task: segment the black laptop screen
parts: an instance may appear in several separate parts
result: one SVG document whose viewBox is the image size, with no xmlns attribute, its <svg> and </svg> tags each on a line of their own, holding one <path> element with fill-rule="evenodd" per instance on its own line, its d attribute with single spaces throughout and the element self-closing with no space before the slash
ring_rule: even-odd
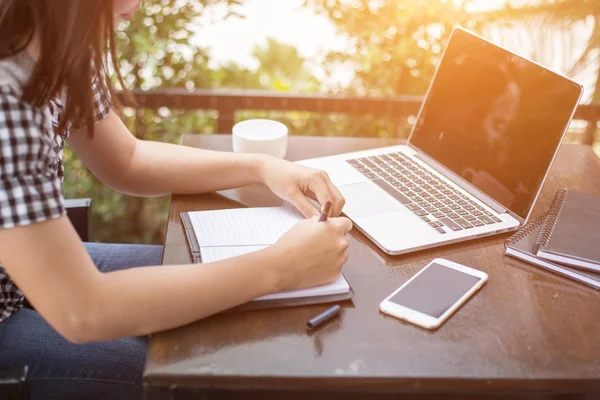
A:
<svg viewBox="0 0 600 400">
<path fill-rule="evenodd" d="M 453 34 L 409 142 L 460 176 L 522 218 L 528 215 L 581 94 L 580 85 L 458 28 Z"/>
</svg>

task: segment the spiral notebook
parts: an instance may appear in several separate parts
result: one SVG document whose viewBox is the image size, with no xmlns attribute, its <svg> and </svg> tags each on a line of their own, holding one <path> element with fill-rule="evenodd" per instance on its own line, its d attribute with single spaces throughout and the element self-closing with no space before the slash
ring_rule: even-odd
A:
<svg viewBox="0 0 600 400">
<path fill-rule="evenodd" d="M 545 269 L 571 279 L 585 284 L 596 289 L 600 289 L 600 273 L 574 268 L 537 257 L 534 251 L 534 246 L 537 240 L 542 227 L 546 219 L 546 215 L 543 215 L 525 226 L 505 242 L 505 254 Z"/>
<path fill-rule="evenodd" d="M 566 189 L 562 189 L 557 192 L 540 230 L 533 249 L 537 256 L 546 260 L 556 262 L 570 266 L 600 272 L 600 197 Z"/>
<path fill-rule="evenodd" d="M 289 207 L 261 207 L 259 208 L 244 208 L 208 211 L 186 212 L 180 214 L 194 263 L 214 262 L 260 250 L 273 244 L 295 224 L 304 219 L 300 213 Z M 266 295 L 258 298 L 241 308 L 258 308 L 292 306 L 332 302 L 349 299 L 354 295 L 345 277 L 341 273 L 335 281 L 329 284 L 305 289 L 288 291 Z"/>
</svg>

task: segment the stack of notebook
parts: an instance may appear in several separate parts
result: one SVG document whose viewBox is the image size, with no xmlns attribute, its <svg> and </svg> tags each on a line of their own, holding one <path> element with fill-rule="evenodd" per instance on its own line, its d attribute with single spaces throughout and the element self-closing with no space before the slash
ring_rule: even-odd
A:
<svg viewBox="0 0 600 400">
<path fill-rule="evenodd" d="M 528 224 L 506 242 L 506 254 L 586 284 L 600 290 L 600 197 L 566 189 L 562 189 L 557 192 L 550 208 L 546 214 Z"/>
</svg>

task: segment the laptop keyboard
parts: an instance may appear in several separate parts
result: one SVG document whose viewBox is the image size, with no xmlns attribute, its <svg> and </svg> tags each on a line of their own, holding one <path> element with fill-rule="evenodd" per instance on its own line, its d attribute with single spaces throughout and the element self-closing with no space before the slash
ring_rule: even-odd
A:
<svg viewBox="0 0 600 400">
<path fill-rule="evenodd" d="M 391 153 L 382 155 L 347 160 L 348 163 L 388 193 L 440 234 L 444 234 L 449 231 L 458 231 L 503 222 L 499 218 L 458 190 L 437 177 L 429 171 L 402 153 Z"/>
</svg>

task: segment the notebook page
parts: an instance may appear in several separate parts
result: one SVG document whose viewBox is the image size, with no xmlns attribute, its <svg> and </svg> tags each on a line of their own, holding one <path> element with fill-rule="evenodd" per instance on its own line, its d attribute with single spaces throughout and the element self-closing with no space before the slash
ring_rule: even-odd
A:
<svg viewBox="0 0 600 400">
<path fill-rule="evenodd" d="M 306 297 L 321 296 L 346 293 L 350 290 L 349 285 L 341 273 L 336 280 L 330 284 L 299 290 L 288 291 L 265 295 L 254 300 L 265 300 L 286 299 L 302 297 Z M 207 247 L 201 248 L 202 262 L 213 262 L 223 260 L 229 258 L 238 256 L 265 248 L 267 246 L 220 246 L 216 247 Z"/>
<path fill-rule="evenodd" d="M 254 300 L 265 300 L 286 299 L 302 297 L 306 297 L 321 296 L 348 293 L 350 289 L 349 284 L 341 273 L 336 280 L 332 283 L 315 287 L 299 290 L 295 290 L 276 293 L 263 296 Z"/>
<path fill-rule="evenodd" d="M 201 254 L 202 262 L 205 263 L 218 261 L 238 256 L 263 249 L 267 246 L 218 246 L 216 247 L 207 247 L 201 248 Z"/>
<path fill-rule="evenodd" d="M 278 239 L 292 227 L 304 218 L 299 212 L 294 209 L 286 207 L 265 207 L 193 212 L 189 213 L 191 224 L 200 245 L 201 258 L 203 262 L 214 262 L 260 250 L 275 243 Z M 266 295 L 254 300 L 269 300 L 319 296 L 348 293 L 350 289 L 349 285 L 341 273 L 336 280 L 329 284 L 306 289 L 289 291 Z"/>
<path fill-rule="evenodd" d="M 189 215 L 192 226 L 201 248 L 219 246 L 265 246 L 273 244 L 286 232 L 304 218 L 299 212 L 294 209 L 286 207 L 265 207 L 263 208 L 247 208 L 210 211 L 190 212 Z"/>
</svg>

